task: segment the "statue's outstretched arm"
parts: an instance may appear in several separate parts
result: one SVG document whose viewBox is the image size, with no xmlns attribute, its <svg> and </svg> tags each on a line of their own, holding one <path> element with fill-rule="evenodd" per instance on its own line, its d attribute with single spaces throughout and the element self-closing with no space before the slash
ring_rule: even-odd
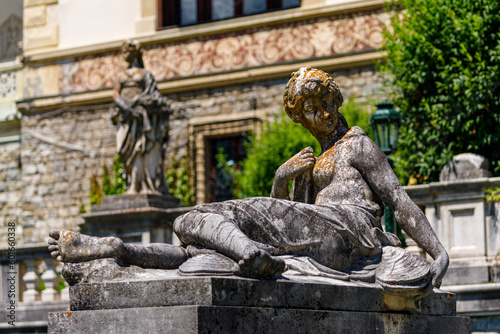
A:
<svg viewBox="0 0 500 334">
<path fill-rule="evenodd" d="M 353 166 L 357 168 L 368 183 L 370 187 L 375 193 L 392 211 L 396 220 L 403 230 L 424 250 L 435 260 L 431 267 L 432 281 L 432 286 L 437 285 L 442 279 L 445 273 L 449 263 L 449 258 L 447 253 L 424 214 L 405 192 L 389 164 L 384 153 L 367 137 L 363 137 L 359 142 L 352 146 L 355 151 L 351 158 L 353 161 Z"/>
</svg>

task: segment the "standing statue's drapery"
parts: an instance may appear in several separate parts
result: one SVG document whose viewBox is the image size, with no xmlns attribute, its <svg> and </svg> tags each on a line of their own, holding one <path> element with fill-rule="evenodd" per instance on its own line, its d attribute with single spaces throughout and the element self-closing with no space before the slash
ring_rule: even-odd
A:
<svg viewBox="0 0 500 334">
<path fill-rule="evenodd" d="M 165 178 L 163 159 L 168 133 L 168 122 L 171 111 L 166 97 L 162 96 L 157 87 L 156 82 L 151 73 L 144 68 L 141 49 L 137 41 L 125 41 L 122 46 L 123 56 L 128 64 L 127 69 L 117 77 L 113 93 L 113 97 L 116 105 L 112 120 L 117 127 L 116 142 L 120 160 L 124 164 L 128 188 L 126 194 L 146 193 L 151 194 L 168 194 Z"/>
<path fill-rule="evenodd" d="M 163 244 L 137 245 L 124 244 L 119 238 L 97 238 L 66 231 L 50 231 L 49 249 L 54 257 L 65 262 L 80 262 L 98 258 L 115 257 L 126 263 L 148 268 L 179 269 L 180 273 L 193 275 L 231 273 L 241 276 L 259 278 L 293 274 L 378 284 L 387 291 L 417 299 L 429 293 L 443 278 L 449 263 L 448 256 L 422 211 L 411 201 L 394 174 L 383 152 L 356 126 L 349 128 L 345 119 L 338 110 L 344 100 L 335 81 L 326 73 L 316 69 L 302 68 L 293 74 L 285 90 L 284 103 L 287 114 L 295 122 L 302 124 L 320 143 L 323 152 L 317 157 L 309 146 L 296 154 L 277 169 L 270 198 L 261 197 L 198 205 L 174 222 L 174 231 L 185 245 L 177 246 Z M 382 231 L 381 222 L 383 202 L 391 209 L 397 221 L 410 237 L 434 259 L 430 262 L 401 248 L 398 238 L 393 234 Z M 289 194 L 288 185 L 293 179 L 293 186 Z"/>
</svg>

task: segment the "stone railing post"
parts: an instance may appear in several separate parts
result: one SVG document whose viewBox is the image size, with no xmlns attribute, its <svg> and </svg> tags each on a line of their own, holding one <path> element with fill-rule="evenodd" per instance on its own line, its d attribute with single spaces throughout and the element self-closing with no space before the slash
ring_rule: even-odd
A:
<svg viewBox="0 0 500 334">
<path fill-rule="evenodd" d="M 52 258 L 42 260 L 45 262 L 46 268 L 45 272 L 40 276 L 45 285 L 45 289 L 41 293 L 41 301 L 53 301 L 57 299 L 59 293 L 54 287 L 54 282 L 57 277 L 57 275 L 54 269 L 53 262 Z"/>
<path fill-rule="evenodd" d="M 65 288 L 60 291 L 60 297 L 61 301 L 69 301 L 70 298 L 69 293 L 69 288 L 67 285 L 66 281 L 64 281 L 65 287 Z M 59 262 L 58 263 L 55 270 L 57 275 L 58 281 L 61 279 L 62 279 L 62 273 L 63 263 Z"/>
<path fill-rule="evenodd" d="M 27 268 L 27 272 L 23 276 L 23 280 L 26 286 L 26 289 L 23 294 L 23 302 L 34 302 L 39 294 L 39 293 L 35 288 L 35 282 L 38 277 L 35 271 L 35 258 L 24 259 L 24 262 Z"/>
</svg>

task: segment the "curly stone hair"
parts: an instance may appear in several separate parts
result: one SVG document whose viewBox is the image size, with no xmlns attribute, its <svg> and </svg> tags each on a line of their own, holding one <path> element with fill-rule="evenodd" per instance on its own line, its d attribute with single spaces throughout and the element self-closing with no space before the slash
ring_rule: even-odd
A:
<svg viewBox="0 0 500 334">
<path fill-rule="evenodd" d="M 331 76 L 325 72 L 311 67 L 302 67 L 296 72 L 292 73 L 292 77 L 288 82 L 284 94 L 284 108 L 289 117 L 295 122 L 298 123 L 302 116 L 304 99 L 309 95 L 321 95 L 324 104 L 335 103 L 337 110 L 343 104 L 343 97 L 338 86 Z"/>
</svg>

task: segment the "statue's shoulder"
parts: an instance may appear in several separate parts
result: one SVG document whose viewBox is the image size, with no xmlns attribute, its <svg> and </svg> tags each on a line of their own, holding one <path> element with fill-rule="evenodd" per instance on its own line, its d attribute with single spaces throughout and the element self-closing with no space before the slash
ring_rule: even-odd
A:
<svg viewBox="0 0 500 334">
<path fill-rule="evenodd" d="M 366 134 L 363 129 L 357 126 L 352 126 L 344 136 L 341 141 L 343 147 L 349 150 L 352 154 L 357 155 L 358 153 L 373 149 L 376 145 Z"/>
<path fill-rule="evenodd" d="M 351 141 L 349 142 L 360 140 L 369 139 L 363 129 L 357 126 L 352 126 L 343 137 L 341 141 Z"/>
<path fill-rule="evenodd" d="M 363 129 L 358 126 L 352 126 L 348 132 L 349 135 L 353 137 L 358 136 L 363 136 L 367 137 L 367 136 Z"/>
</svg>

